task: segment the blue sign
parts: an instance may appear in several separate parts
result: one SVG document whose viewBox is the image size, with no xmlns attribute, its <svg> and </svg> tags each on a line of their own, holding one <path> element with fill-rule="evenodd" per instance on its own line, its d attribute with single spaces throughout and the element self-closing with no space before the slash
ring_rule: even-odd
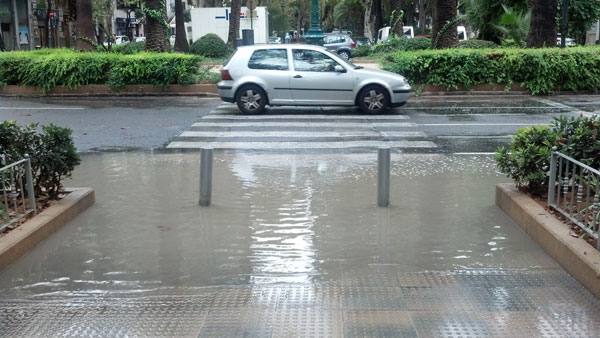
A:
<svg viewBox="0 0 600 338">
<path fill-rule="evenodd" d="M 223 19 L 229 21 L 230 14 L 229 9 L 226 8 L 225 11 L 225 15 L 223 16 L 215 16 L 215 19 Z M 245 13 L 240 13 L 240 18 L 244 18 L 246 17 Z"/>
</svg>

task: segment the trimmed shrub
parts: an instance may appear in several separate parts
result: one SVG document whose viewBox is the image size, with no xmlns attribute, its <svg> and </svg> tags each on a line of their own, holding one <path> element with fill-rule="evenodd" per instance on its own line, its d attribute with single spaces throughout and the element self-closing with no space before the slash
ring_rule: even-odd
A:
<svg viewBox="0 0 600 338">
<path fill-rule="evenodd" d="M 382 43 L 376 44 L 373 48 L 373 53 L 385 53 L 399 51 L 413 51 L 420 50 L 431 49 L 432 44 L 432 40 L 428 38 L 419 38 L 395 37 L 391 37 L 386 41 Z"/>
<path fill-rule="evenodd" d="M 73 88 L 83 85 L 92 84 L 109 84 L 116 88 L 131 84 L 152 84 L 156 85 L 183 84 L 188 84 L 201 79 L 204 73 L 200 73 L 200 63 L 203 59 L 198 56 L 175 53 L 149 53 L 143 52 L 131 55 L 125 55 L 117 53 L 102 53 L 92 52 L 82 53 L 69 50 L 44 50 L 46 51 L 0 53 L 0 84 L 9 85 L 34 86 L 42 88 L 46 92 L 51 90 L 58 85 L 63 85 Z"/>
<path fill-rule="evenodd" d="M 0 124 L 0 154 L 4 155 L 7 163 L 13 163 L 24 158 L 26 154 L 30 156 L 34 186 L 37 196 L 46 195 L 51 199 L 56 199 L 61 191 L 63 179 L 69 176 L 76 166 L 81 162 L 73 142 L 71 130 L 51 124 L 42 127 L 41 132 L 36 123 L 21 127 L 13 121 L 5 121 Z"/>
<path fill-rule="evenodd" d="M 556 140 L 556 133 L 545 126 L 535 126 L 526 128 L 519 129 L 508 147 L 500 147 L 496 153 L 496 159 L 499 170 L 514 180 L 516 185 L 520 188 L 526 188 L 533 194 L 539 195 L 544 192 L 547 185 L 547 177 L 546 173 L 549 167 L 549 161 L 551 152 Z"/>
<path fill-rule="evenodd" d="M 131 55 L 126 55 L 120 58 L 112 65 L 110 75 L 107 82 L 111 87 L 119 89 L 126 85 L 135 84 L 148 84 L 165 86 L 171 84 L 187 84 L 194 83 L 199 69 L 198 65 L 202 58 L 196 56 L 172 53 L 166 54 L 142 53 Z"/>
<path fill-rule="evenodd" d="M 126 54 L 134 54 L 139 53 L 145 51 L 145 43 L 144 41 L 140 41 L 138 42 L 132 42 L 124 44 L 116 45 L 112 46 L 112 51 L 117 53 Z"/>
<path fill-rule="evenodd" d="M 513 179 L 518 187 L 527 188 L 530 193 L 538 195 L 544 194 L 547 189 L 550 154 L 554 146 L 560 152 L 567 155 L 596 169 L 600 168 L 600 117 L 596 116 L 592 117 L 581 116 L 577 117 L 562 117 L 554 118 L 551 128 L 539 126 L 520 129 L 507 147 L 500 147 L 496 153 L 496 159 L 499 170 Z"/>
<path fill-rule="evenodd" d="M 457 48 L 462 48 L 479 49 L 490 48 L 497 48 L 498 46 L 497 44 L 492 41 L 483 40 L 471 39 L 473 40 L 469 40 L 459 41 Z"/>
<path fill-rule="evenodd" d="M 413 85 L 435 85 L 450 89 L 456 89 L 460 87 L 467 89 L 479 84 L 500 84 L 508 87 L 514 83 L 519 83 L 532 94 L 541 95 L 561 90 L 574 91 L 584 90 L 593 91 L 600 89 L 600 47 L 575 47 L 567 49 L 552 48 L 540 49 L 451 49 L 393 53 L 385 57 L 383 68 L 406 76 Z"/>
<path fill-rule="evenodd" d="M 203 36 L 192 44 L 190 48 L 191 53 L 207 57 L 222 57 L 226 56 L 228 52 L 228 48 L 226 44 L 217 34 L 210 33 Z"/>
</svg>

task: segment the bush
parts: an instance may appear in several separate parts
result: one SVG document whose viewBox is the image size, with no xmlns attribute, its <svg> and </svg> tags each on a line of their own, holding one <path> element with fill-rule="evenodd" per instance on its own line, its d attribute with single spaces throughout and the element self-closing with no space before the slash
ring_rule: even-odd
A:
<svg viewBox="0 0 600 338">
<path fill-rule="evenodd" d="M 203 36 L 192 44 L 190 48 L 190 52 L 194 54 L 201 55 L 207 57 L 225 57 L 228 53 L 228 48 L 226 44 L 217 34 L 210 33 Z"/>
<path fill-rule="evenodd" d="M 394 53 L 385 57 L 384 69 L 399 73 L 407 77 L 412 84 L 421 85 L 427 84 L 441 86 L 451 90 L 461 87 L 468 89 L 479 84 L 498 84 L 508 86 L 518 82 L 533 95 L 547 94 L 553 91 L 561 90 L 576 91 L 580 90 L 597 91 L 600 87 L 600 49 L 593 47 L 575 47 L 567 49 L 550 48 L 540 49 L 452 49 Z"/>
<path fill-rule="evenodd" d="M 132 42 L 124 44 L 117 45 L 113 45 L 112 47 L 112 51 L 117 53 L 126 54 L 134 54 L 142 52 L 146 51 L 145 50 L 145 43 L 144 41 L 140 41 L 138 42 Z"/>
<path fill-rule="evenodd" d="M 23 127 L 19 126 L 13 121 L 5 121 L 0 124 L 0 154 L 4 155 L 7 163 L 12 163 L 24 158 L 26 154 L 30 156 L 34 185 L 37 196 L 45 194 L 52 199 L 57 198 L 62 188 L 62 180 L 70 175 L 76 165 L 80 164 L 80 159 L 72 140 L 71 130 L 51 124 L 43 126 L 40 132 L 37 124 L 31 124 Z"/>
<path fill-rule="evenodd" d="M 500 171 L 513 179 L 519 188 L 527 187 L 530 192 L 538 195 L 542 194 L 547 183 L 547 177 L 546 173 L 548 169 L 551 152 L 556 140 L 556 133 L 547 127 L 536 127 L 520 128 L 508 148 L 500 147 L 496 153 L 496 159 L 498 167 Z"/>
<path fill-rule="evenodd" d="M 360 45 L 356 47 L 358 48 L 353 49 L 352 52 L 352 56 L 355 57 L 362 57 L 370 55 L 372 51 L 371 47 L 367 45 Z"/>
<path fill-rule="evenodd" d="M 581 117 L 559 117 L 554 119 L 551 128 L 545 127 L 533 127 L 520 129 L 508 147 L 500 147 L 496 153 L 496 160 L 500 171 L 512 178 L 519 187 L 526 187 L 532 193 L 541 195 L 547 190 L 547 174 L 549 167 L 550 154 L 554 146 L 560 152 L 569 156 L 594 168 L 600 168 L 600 117 Z"/>
<path fill-rule="evenodd" d="M 473 40 L 469 40 L 459 41 L 458 46 L 458 48 L 481 49 L 488 48 L 497 48 L 498 46 L 497 44 L 492 41 L 471 39 Z"/>
<path fill-rule="evenodd" d="M 189 84 L 194 82 L 199 69 L 198 64 L 202 59 L 196 56 L 171 53 L 167 54 L 139 53 L 141 54 L 127 55 L 119 58 L 112 66 L 109 78 L 107 82 L 110 86 L 118 89 L 130 84 L 149 84 L 165 86 L 169 84 Z"/>
<path fill-rule="evenodd" d="M 431 39 L 427 38 L 390 37 L 387 41 L 375 45 L 373 49 L 373 53 L 385 53 L 399 51 L 412 51 L 430 49 L 432 45 Z"/>
<path fill-rule="evenodd" d="M 131 84 L 153 84 L 157 85 L 184 84 L 193 82 L 199 71 L 202 58 L 197 56 L 175 53 L 139 53 L 132 55 L 125 55 L 117 53 L 104 53 L 92 52 L 82 53 L 69 50 L 45 50 L 30 52 L 12 52 L 0 53 L 0 84 L 9 85 L 34 86 L 42 88 L 46 92 L 51 90 L 58 85 L 64 85 L 73 88 L 83 85 L 92 84 L 109 84 L 116 88 Z"/>
</svg>

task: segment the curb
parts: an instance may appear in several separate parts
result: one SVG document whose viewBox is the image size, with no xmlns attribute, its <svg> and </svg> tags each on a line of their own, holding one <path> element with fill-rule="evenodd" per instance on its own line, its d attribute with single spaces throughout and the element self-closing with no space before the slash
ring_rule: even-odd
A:
<svg viewBox="0 0 600 338">
<path fill-rule="evenodd" d="M 52 90 L 46 93 L 41 88 L 12 85 L 7 85 L 0 88 L 0 96 L 25 96 L 29 97 L 34 96 L 46 97 L 91 96 L 218 96 L 216 85 L 212 84 L 196 84 L 184 85 L 176 84 L 167 86 L 145 85 L 128 85 L 120 90 L 114 90 L 108 85 L 95 84 L 91 85 L 85 85 L 74 88 L 70 88 L 66 86 L 57 86 Z"/>
<path fill-rule="evenodd" d="M 70 193 L 58 202 L 27 221 L 23 224 L 0 238 L 0 271 L 7 266 L 17 260 L 43 240 L 47 238 L 53 233 L 91 206 L 95 201 L 95 194 L 93 189 L 89 188 L 69 188 Z"/>
<path fill-rule="evenodd" d="M 496 189 L 496 204 L 504 211 L 535 241 L 568 272 L 578 281 L 586 287 L 591 293 L 600 298 L 600 252 L 581 239 L 570 236 L 570 228 L 548 212 L 529 196 L 517 190 L 513 183 L 507 184 L 497 184 Z"/>
</svg>

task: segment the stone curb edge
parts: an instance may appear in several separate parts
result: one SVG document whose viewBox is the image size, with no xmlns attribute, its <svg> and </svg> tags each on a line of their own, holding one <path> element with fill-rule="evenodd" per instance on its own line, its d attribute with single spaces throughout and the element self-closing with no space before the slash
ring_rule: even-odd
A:
<svg viewBox="0 0 600 338">
<path fill-rule="evenodd" d="M 27 221 L 19 227 L 0 237 L 0 271 L 10 264 L 16 261 L 23 255 L 60 228 L 91 206 L 95 201 L 95 193 L 93 189 L 89 188 L 68 188 L 69 194 L 55 204 L 44 210 L 40 213 Z"/>
<path fill-rule="evenodd" d="M 580 238 L 571 237 L 569 227 L 552 215 L 529 196 L 519 191 L 513 183 L 507 184 L 497 184 L 496 189 L 496 204 L 504 211 L 535 241 L 566 270 L 592 293 L 600 299 L 600 252 Z"/>
</svg>

